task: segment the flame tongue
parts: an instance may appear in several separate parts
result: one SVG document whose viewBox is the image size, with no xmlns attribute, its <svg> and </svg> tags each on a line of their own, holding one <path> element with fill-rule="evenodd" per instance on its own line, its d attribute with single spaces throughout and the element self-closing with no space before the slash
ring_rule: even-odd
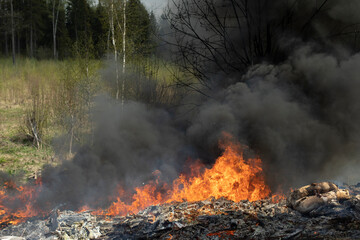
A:
<svg viewBox="0 0 360 240">
<path fill-rule="evenodd" d="M 238 143 L 230 142 L 228 138 L 225 143 L 222 144 L 224 151 L 223 155 L 218 158 L 211 169 L 205 169 L 204 173 L 199 176 L 194 176 L 188 179 L 182 174 L 178 179 L 174 181 L 174 185 L 171 197 L 168 201 L 179 201 L 183 200 L 190 201 L 200 201 L 214 196 L 217 199 L 221 197 L 234 201 L 247 200 L 253 201 L 265 198 L 270 194 L 270 190 L 265 183 L 264 178 L 262 174 L 261 161 L 259 158 L 249 159 L 245 160 L 241 151 L 241 147 Z M 196 166 L 191 168 L 195 169 L 198 167 Z"/>
</svg>

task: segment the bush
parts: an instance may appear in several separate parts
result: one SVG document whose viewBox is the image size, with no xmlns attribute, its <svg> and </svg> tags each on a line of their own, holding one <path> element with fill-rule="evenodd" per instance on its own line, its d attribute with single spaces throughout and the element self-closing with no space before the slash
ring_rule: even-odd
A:
<svg viewBox="0 0 360 240">
<path fill-rule="evenodd" d="M 38 78 L 29 77 L 26 73 L 25 77 L 28 81 L 29 90 L 31 98 L 30 108 L 26 110 L 26 113 L 24 117 L 24 124 L 22 128 L 28 139 L 33 142 L 34 146 L 41 149 L 43 142 L 44 131 L 46 127 L 48 119 L 49 114 L 47 101 L 45 93 L 44 88 Z"/>
</svg>

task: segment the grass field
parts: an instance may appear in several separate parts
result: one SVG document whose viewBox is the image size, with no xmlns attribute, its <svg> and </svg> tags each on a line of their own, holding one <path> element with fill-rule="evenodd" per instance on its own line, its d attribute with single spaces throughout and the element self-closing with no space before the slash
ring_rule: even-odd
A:
<svg viewBox="0 0 360 240">
<path fill-rule="evenodd" d="M 25 108 L 22 104 L 8 103 L 1 101 L 0 104 L 0 170 L 1 170 L 10 174 L 21 174 L 23 173 L 26 178 L 33 177 L 38 173 L 44 164 L 51 163 L 51 159 L 53 158 L 53 151 L 50 145 L 45 145 L 40 149 L 35 148 L 32 143 L 27 140 L 25 135 L 22 131 L 21 126 L 23 117 L 25 113 Z"/>
<path fill-rule="evenodd" d="M 58 81 L 61 65 L 52 61 L 40 61 L 25 59 L 18 59 L 16 66 L 13 66 L 11 59 L 0 59 L 0 170 L 12 174 L 24 174 L 25 178 L 33 177 L 38 174 L 44 164 L 50 163 L 54 156 L 53 150 L 49 142 L 44 143 L 40 149 L 36 148 L 26 135 L 24 131 L 24 123 L 27 112 L 31 105 L 31 92 L 34 86 L 34 82 L 39 83 L 36 85 L 41 85 L 45 88 L 51 88 L 49 83 Z M 47 140 L 51 138 L 53 136 L 48 136 Z"/>
<path fill-rule="evenodd" d="M 62 83 L 67 80 L 63 76 L 74 77 L 68 73 L 77 73 L 81 70 L 75 64 L 68 61 L 63 61 L 42 60 L 18 59 L 16 66 L 13 66 L 11 59 L 0 59 L 0 170 L 13 175 L 24 174 L 24 179 L 38 175 L 44 164 L 54 164 L 54 151 L 51 144 L 54 137 L 60 134 L 62 129 L 58 126 L 57 116 L 55 112 L 58 107 L 55 103 L 59 100 L 59 96 L 66 86 Z M 47 117 L 43 132 L 42 144 L 40 148 L 35 147 L 32 141 L 26 133 L 26 126 L 25 122 L 28 116 L 29 112 L 39 108 L 46 109 Z M 99 61 L 95 63 L 100 67 Z M 72 69 L 68 69 L 71 64 Z"/>
</svg>

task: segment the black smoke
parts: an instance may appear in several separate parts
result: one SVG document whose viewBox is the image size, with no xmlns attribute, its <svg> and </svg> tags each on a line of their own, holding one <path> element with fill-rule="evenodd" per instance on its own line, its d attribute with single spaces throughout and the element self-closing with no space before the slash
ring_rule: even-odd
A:
<svg viewBox="0 0 360 240">
<path fill-rule="evenodd" d="M 182 110 L 175 114 L 140 103 L 128 102 L 123 106 L 111 103 L 107 100 L 98 100 L 98 107 L 95 122 L 97 122 L 93 146 L 81 148 L 72 161 L 66 161 L 58 167 L 47 167 L 42 174 L 45 189 L 41 195 L 40 201 L 67 203 L 78 208 L 86 203 L 95 203 L 99 201 L 99 196 L 110 196 L 118 183 L 130 189 L 152 179 L 152 173 L 156 170 L 160 170 L 165 180 L 171 181 L 183 170 L 185 161 L 189 157 L 195 158 L 200 157 L 208 164 L 212 164 L 220 152 L 217 146 L 223 132 L 229 132 L 241 143 L 247 145 L 263 159 L 265 172 L 268 181 L 274 189 L 280 185 L 287 187 L 327 179 L 349 180 L 349 169 L 359 169 L 360 119 L 360 96 L 358 92 L 360 88 L 360 54 L 341 56 L 316 51 L 310 46 L 297 48 L 287 61 L 279 65 L 261 64 L 254 66 L 234 84 L 218 92 L 214 98 L 203 101 L 192 114 L 185 114 Z"/>
<path fill-rule="evenodd" d="M 243 143 L 248 145 L 263 158 L 268 179 L 274 186 L 283 185 L 305 184 L 311 181 L 319 181 L 325 179 L 335 179 L 343 175 L 342 181 L 357 176 L 349 176 L 346 169 L 351 167 L 359 169 L 360 117 L 360 96 L 358 92 L 360 88 L 360 58 L 359 54 L 337 57 L 332 54 L 315 52 L 311 47 L 301 47 L 292 54 L 287 61 L 278 65 L 260 64 L 250 68 L 246 75 L 241 76 L 241 81 L 220 92 L 217 101 L 210 100 L 201 107 L 198 115 L 193 119 L 193 123 L 187 130 L 187 136 L 197 145 L 209 144 L 214 146 L 222 131 L 227 131 L 235 135 Z"/>
</svg>

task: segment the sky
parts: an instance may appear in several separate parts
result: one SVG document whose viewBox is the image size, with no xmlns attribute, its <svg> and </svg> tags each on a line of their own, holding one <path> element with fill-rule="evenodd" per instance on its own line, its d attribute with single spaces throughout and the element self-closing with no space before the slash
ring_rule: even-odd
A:
<svg viewBox="0 0 360 240">
<path fill-rule="evenodd" d="M 163 10 L 166 6 L 168 2 L 168 0 L 141 0 L 142 3 L 146 6 L 148 10 L 153 11 L 156 16 L 159 18 Z"/>
</svg>

